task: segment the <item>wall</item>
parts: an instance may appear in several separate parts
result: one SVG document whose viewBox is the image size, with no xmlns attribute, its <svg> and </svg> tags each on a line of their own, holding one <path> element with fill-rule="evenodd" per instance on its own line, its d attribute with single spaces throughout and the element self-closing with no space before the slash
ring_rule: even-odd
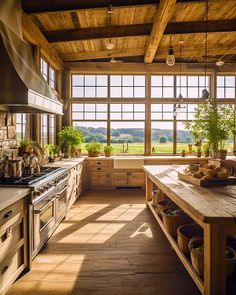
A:
<svg viewBox="0 0 236 295">
<path fill-rule="evenodd" d="M 16 144 L 16 116 L 13 114 L 8 113 L 6 112 L 0 111 L 0 150 L 2 155 L 4 149 L 4 153 L 10 151 Z"/>
</svg>

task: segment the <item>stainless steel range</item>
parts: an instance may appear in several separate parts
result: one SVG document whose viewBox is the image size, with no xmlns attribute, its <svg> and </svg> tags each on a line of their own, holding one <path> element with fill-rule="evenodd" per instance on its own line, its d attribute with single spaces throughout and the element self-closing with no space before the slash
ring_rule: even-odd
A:
<svg viewBox="0 0 236 295">
<path fill-rule="evenodd" d="M 0 186 L 23 187 L 27 187 L 31 189 L 31 192 L 29 202 L 29 232 L 31 237 L 30 239 L 31 259 L 33 259 L 52 234 L 66 214 L 67 200 L 68 174 L 65 168 L 51 167 L 42 167 L 41 172 L 33 175 L 19 178 L 5 179 L 0 179 Z"/>
</svg>

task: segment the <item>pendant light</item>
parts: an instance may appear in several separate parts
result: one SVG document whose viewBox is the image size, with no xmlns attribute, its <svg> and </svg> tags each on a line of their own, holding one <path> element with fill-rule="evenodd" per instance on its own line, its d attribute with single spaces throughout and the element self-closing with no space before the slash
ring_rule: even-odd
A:
<svg viewBox="0 0 236 295">
<path fill-rule="evenodd" d="M 181 113 L 184 108 L 185 110 L 185 107 L 183 106 L 181 106 L 181 102 L 183 101 L 183 97 L 181 92 L 182 88 L 182 80 L 181 82 L 182 78 L 182 46 L 183 42 L 180 37 L 179 45 L 180 49 L 180 72 L 179 76 L 180 80 L 180 92 L 178 98 L 179 102 L 180 101 L 174 109 L 174 116 L 176 116 L 176 117 Z"/>
<path fill-rule="evenodd" d="M 168 56 L 167 54 L 166 62 L 168 66 L 174 66 L 175 64 L 175 60 L 173 47 L 171 43 L 171 35 L 170 38 L 170 44 L 168 50 Z"/>
<path fill-rule="evenodd" d="M 107 50 L 111 50 L 114 49 L 114 42 L 113 44 L 111 38 L 109 38 L 108 42 L 105 43 L 105 47 Z M 113 25 L 112 24 L 112 13 L 113 13 L 112 9 L 112 5 L 109 5 L 108 10 L 107 8 L 107 12 L 109 16 L 109 26 Z"/>
<path fill-rule="evenodd" d="M 201 99 L 205 99 L 205 100 L 209 99 L 209 91 L 208 91 L 206 86 L 207 78 L 207 64 L 208 44 L 208 0 L 206 0 L 206 10 L 205 21 L 206 25 L 205 30 L 205 78 L 204 87 L 205 87 L 202 91 L 202 95 Z"/>
</svg>

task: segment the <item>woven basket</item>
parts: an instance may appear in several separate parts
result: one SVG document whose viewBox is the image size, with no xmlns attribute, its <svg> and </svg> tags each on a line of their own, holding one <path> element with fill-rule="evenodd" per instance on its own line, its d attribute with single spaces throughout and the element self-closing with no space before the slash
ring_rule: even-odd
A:
<svg viewBox="0 0 236 295">
<path fill-rule="evenodd" d="M 189 243 L 189 247 L 191 258 L 191 262 L 193 267 L 199 275 L 201 277 L 205 276 L 204 275 L 204 253 L 197 250 L 195 249 L 203 245 L 203 238 L 192 238 Z M 236 261 L 236 253 L 231 247 L 227 246 L 227 250 L 231 253 L 232 257 L 230 258 L 226 258 L 226 278 L 230 277 L 234 274 Z"/>
<path fill-rule="evenodd" d="M 187 224 L 179 227 L 177 230 L 178 235 L 177 240 L 178 244 L 181 249 L 185 254 L 189 254 L 189 244 L 190 240 L 194 237 L 202 237 L 203 235 L 203 231 L 201 227 L 196 224 Z"/>
<path fill-rule="evenodd" d="M 161 211 L 167 208 L 173 207 L 170 201 L 168 200 L 161 200 L 157 202 L 156 207 L 156 211 L 159 216 L 162 216 Z"/>
<path fill-rule="evenodd" d="M 161 211 L 161 213 L 163 221 L 164 226 L 169 234 L 176 238 L 177 236 L 177 231 L 178 227 L 182 225 L 191 223 L 191 219 L 185 214 L 181 215 L 177 215 L 175 216 L 166 214 L 167 210 L 171 209 L 169 208 L 165 208 L 165 209 Z M 176 209 L 175 207 L 174 209 Z"/>
</svg>

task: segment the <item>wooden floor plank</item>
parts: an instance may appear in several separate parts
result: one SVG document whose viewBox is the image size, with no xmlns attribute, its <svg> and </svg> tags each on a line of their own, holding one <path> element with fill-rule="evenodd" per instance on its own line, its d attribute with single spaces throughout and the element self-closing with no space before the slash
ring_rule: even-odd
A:
<svg viewBox="0 0 236 295">
<path fill-rule="evenodd" d="M 58 228 L 47 244 L 33 262 L 32 271 L 20 278 L 9 290 L 8 295 L 81 295 L 85 294 L 111 295 L 128 294 L 135 295 L 148 294 L 169 295 L 177 293 L 183 295 L 199 295 L 199 292 L 173 251 L 156 222 L 146 208 L 144 191 L 90 191 L 83 194 L 72 208 L 67 217 Z"/>
</svg>

